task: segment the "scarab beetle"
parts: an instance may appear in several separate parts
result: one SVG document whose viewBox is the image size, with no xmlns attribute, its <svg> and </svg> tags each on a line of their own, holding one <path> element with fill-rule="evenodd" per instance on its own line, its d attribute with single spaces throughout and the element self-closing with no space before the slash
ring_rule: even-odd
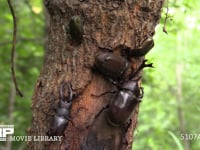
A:
<svg viewBox="0 0 200 150">
<path fill-rule="evenodd" d="M 143 61 L 143 62 L 136 71 L 131 75 L 131 79 L 121 84 L 123 85 L 117 87 L 119 89 L 114 97 L 111 101 L 108 112 L 108 120 L 110 124 L 115 125 L 120 125 L 124 124 L 129 120 L 134 109 L 137 103 L 140 102 L 143 96 L 144 92 L 143 93 L 143 88 L 139 86 L 138 81 L 141 78 L 139 78 L 135 80 L 133 79 L 140 71 L 142 69 L 145 67 L 153 67 L 152 63 L 148 64 L 145 64 L 146 60 Z"/>
<path fill-rule="evenodd" d="M 119 55 L 109 52 L 101 52 L 96 55 L 95 62 L 95 66 L 99 72 L 107 77 L 107 78 L 118 81 L 122 79 L 127 70 L 129 66 L 129 64 L 127 60 L 123 57 Z"/>
<path fill-rule="evenodd" d="M 134 80 L 130 80 L 122 85 L 121 90 L 120 89 L 111 101 L 108 112 L 108 122 L 112 125 L 117 126 L 125 124 L 130 118 L 133 111 L 137 103 L 141 101 L 141 99 L 143 96 L 143 92 L 142 88 L 139 87 L 138 82 L 139 81 Z"/>
<path fill-rule="evenodd" d="M 69 112 L 71 108 L 73 95 L 71 85 L 68 83 L 66 84 L 68 89 L 68 99 L 65 98 L 63 94 L 63 90 L 65 85 L 64 82 L 60 88 L 60 95 L 61 99 L 60 99 L 56 113 L 51 123 L 50 130 L 48 131 L 48 135 L 59 136 L 63 135 L 64 132 L 66 127 L 67 127 L 70 117 L 69 116 Z"/>
<path fill-rule="evenodd" d="M 125 54 L 127 58 L 128 57 L 140 57 L 144 56 L 152 49 L 154 45 L 154 41 L 152 37 L 150 37 L 146 39 L 142 44 L 142 45 L 135 49 L 131 49 L 127 47 L 123 47 L 122 50 L 122 54 Z"/>
<path fill-rule="evenodd" d="M 106 51 L 102 51 L 97 54 L 95 58 L 95 62 L 94 65 L 96 69 L 97 70 L 107 78 L 110 80 L 116 81 L 118 82 L 122 80 L 128 76 L 128 71 L 130 68 L 129 61 L 125 58 L 112 52 Z M 145 55 L 153 46 L 154 44 L 154 42 L 152 38 L 149 38 L 143 42 L 142 46 L 141 46 L 137 49 L 132 50 L 128 48 L 121 48 L 122 52 L 122 54 L 126 55 L 126 57 L 137 57 Z"/>
<path fill-rule="evenodd" d="M 132 78 L 135 78 L 141 70 L 145 67 L 153 67 L 153 65 L 152 63 L 148 64 L 144 63 L 148 60 L 144 60 L 137 70 L 131 74 L 128 80 L 121 83 L 117 83 L 113 82 L 113 84 L 117 86 L 118 90 L 116 91 L 109 92 L 111 91 L 109 91 L 99 95 L 97 96 L 101 96 L 104 95 L 108 93 L 116 93 L 116 94 L 111 101 L 109 105 L 108 112 L 108 121 L 111 125 L 118 126 L 125 124 L 129 119 L 137 103 L 140 102 L 143 96 L 143 91 L 142 87 L 139 86 L 138 81 L 141 77 L 135 80 Z"/>
<path fill-rule="evenodd" d="M 79 45 L 80 44 L 82 43 L 83 37 L 83 31 L 84 33 L 83 28 L 83 22 L 81 18 L 79 17 L 81 16 L 73 16 L 70 20 L 68 27 L 69 27 L 69 32 L 72 39 L 75 43 Z"/>
</svg>

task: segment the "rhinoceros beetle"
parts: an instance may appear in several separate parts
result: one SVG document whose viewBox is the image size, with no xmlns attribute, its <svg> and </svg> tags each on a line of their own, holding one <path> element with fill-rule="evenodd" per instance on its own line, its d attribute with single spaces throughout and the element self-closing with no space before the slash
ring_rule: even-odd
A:
<svg viewBox="0 0 200 150">
<path fill-rule="evenodd" d="M 65 129 L 68 124 L 70 118 L 69 116 L 69 112 L 71 108 L 72 102 L 73 93 L 72 90 L 71 86 L 68 82 L 67 84 L 68 92 L 68 98 L 64 97 L 63 92 L 63 91 L 65 84 L 63 83 L 60 88 L 60 95 L 61 99 L 60 99 L 56 113 L 50 125 L 50 130 L 48 131 L 48 135 L 53 136 L 59 136 L 63 135 Z"/>
<path fill-rule="evenodd" d="M 138 48 L 134 49 L 128 48 L 130 47 L 122 46 L 121 50 L 122 50 L 121 52 L 123 56 L 124 54 L 127 58 L 132 57 L 140 57 L 144 56 L 152 49 L 154 45 L 154 41 L 153 38 L 150 37 L 146 39 Z"/>
<path fill-rule="evenodd" d="M 129 81 L 124 83 L 121 88 L 114 97 L 111 101 L 108 111 L 108 121 L 111 125 L 118 126 L 125 124 L 130 118 L 133 111 L 137 103 L 141 101 L 141 99 L 143 96 L 143 90 L 139 85 L 137 80 L 131 80 Z"/>
<path fill-rule="evenodd" d="M 106 77 L 111 80 L 118 81 L 122 79 L 127 70 L 129 66 L 129 62 L 123 57 L 119 55 L 115 54 L 111 52 L 101 52 L 97 54 L 95 60 L 95 68 L 102 74 Z"/>
<path fill-rule="evenodd" d="M 117 91 L 109 91 L 98 95 L 98 97 L 104 95 L 108 93 L 116 93 L 116 94 L 111 101 L 110 105 L 109 103 L 108 116 L 108 120 L 109 124 L 116 126 L 119 126 L 125 124 L 129 119 L 137 103 L 140 102 L 143 96 L 143 88 L 139 86 L 138 81 L 141 77 L 135 80 L 132 78 L 135 78 L 141 70 L 145 67 L 153 67 L 153 65 L 152 63 L 148 64 L 144 63 L 148 60 L 144 60 L 137 70 L 131 74 L 128 80 L 129 81 L 124 81 L 123 83 L 119 83 L 113 82 L 113 84 L 115 84 L 118 89 Z"/>
<path fill-rule="evenodd" d="M 116 94 L 111 101 L 109 105 L 108 114 L 108 122 L 113 125 L 119 126 L 126 123 L 129 119 L 134 109 L 138 102 L 140 102 L 143 96 L 143 88 L 139 86 L 138 82 L 141 77 L 137 78 L 139 79 L 134 79 L 144 67 L 153 67 L 152 63 L 148 64 L 144 63 L 148 60 L 144 60 L 137 70 L 134 73 L 133 70 L 130 74 L 129 68 L 133 69 L 130 66 L 131 66 L 129 62 L 130 58 L 135 57 L 140 57 L 146 55 L 149 51 L 154 45 L 154 42 L 152 38 L 148 38 L 137 49 L 131 49 L 127 47 L 123 46 L 119 46 L 120 52 L 121 55 L 118 55 L 112 52 L 112 50 L 108 49 L 110 51 L 106 51 L 98 53 L 95 58 L 95 66 L 96 70 L 100 72 L 104 77 L 109 79 L 117 88 L 119 90 L 115 91 L 109 91 L 99 95 L 97 96 L 101 96 L 104 95 L 108 93 L 116 93 Z"/>
<path fill-rule="evenodd" d="M 108 112 L 108 122 L 111 124 L 116 126 L 125 124 L 130 118 L 133 111 L 137 103 L 140 102 L 143 96 L 144 92 L 143 93 L 143 88 L 139 86 L 138 81 L 141 77 L 134 79 L 133 78 L 138 75 L 138 74 L 143 68 L 148 67 L 153 67 L 153 63 L 147 64 L 144 63 L 148 60 L 144 60 L 137 70 L 133 73 L 130 76 L 129 80 L 122 83 L 122 85 L 115 85 L 118 87 L 118 91 L 117 91 L 115 96 L 114 97 L 111 101 Z"/>
<path fill-rule="evenodd" d="M 125 58 L 130 57 L 138 57 L 143 56 L 154 46 L 154 42 L 152 38 L 149 38 L 143 42 L 142 46 L 141 46 L 137 49 L 135 49 L 133 50 L 127 47 L 120 47 L 122 55 L 125 55 L 125 57 L 123 57 L 112 52 L 112 50 L 108 49 L 107 51 L 103 51 L 98 53 L 95 58 L 95 62 L 94 65 L 96 69 L 97 70 L 107 78 L 112 81 L 118 82 L 123 80 L 128 75 L 128 71 L 130 68 L 129 61 Z"/>
</svg>

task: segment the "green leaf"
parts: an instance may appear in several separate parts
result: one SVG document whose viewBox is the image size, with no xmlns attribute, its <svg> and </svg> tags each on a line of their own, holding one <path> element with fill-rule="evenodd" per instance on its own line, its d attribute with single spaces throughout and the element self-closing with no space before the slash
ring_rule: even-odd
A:
<svg viewBox="0 0 200 150">
<path fill-rule="evenodd" d="M 169 131 L 168 132 L 168 133 L 172 138 L 176 144 L 178 149 L 179 150 L 184 150 L 184 149 L 179 139 L 178 138 L 173 132 Z"/>
</svg>

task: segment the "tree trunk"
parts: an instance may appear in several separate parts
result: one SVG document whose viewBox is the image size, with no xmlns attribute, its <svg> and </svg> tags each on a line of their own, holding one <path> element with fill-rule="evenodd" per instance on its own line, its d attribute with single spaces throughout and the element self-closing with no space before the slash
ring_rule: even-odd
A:
<svg viewBox="0 0 200 150">
<path fill-rule="evenodd" d="M 63 1 L 65 0 L 44 0 L 45 5 L 48 10 L 50 18 L 50 25 L 48 33 L 48 45 L 45 53 L 44 64 L 39 78 L 36 84 L 35 91 L 32 100 L 33 121 L 31 129 L 29 131 L 29 135 L 34 136 L 46 136 L 50 128 L 51 122 L 55 114 L 60 98 L 60 94 L 59 90 L 63 82 L 71 83 L 74 96 L 72 102 L 72 107 L 70 111 L 70 120 L 63 134 L 62 141 L 56 142 L 31 141 L 28 145 L 30 149 L 36 150 L 45 149 L 94 150 L 109 149 L 107 150 L 120 149 L 125 149 L 130 150 L 133 139 L 133 133 L 137 123 L 137 118 L 139 106 L 136 107 L 130 125 L 125 127 L 116 127 L 108 125 L 106 121 L 107 110 L 102 109 L 109 104 L 112 95 L 107 95 L 99 97 L 92 97 L 91 94 L 99 94 L 115 88 L 110 82 L 93 70 L 94 60 L 96 53 L 105 49 L 111 49 L 118 52 L 118 47 L 122 45 L 131 49 L 136 49 L 142 44 L 144 40 L 154 35 L 156 25 L 158 24 L 164 0 L 137 0 L 133 1 L 129 0 L 122 1 L 88 0 L 83 1 L 73 0 Z M 83 38 L 79 35 L 75 37 L 69 28 L 70 21 L 74 16 L 78 16 L 82 20 L 83 28 Z M 133 67 L 137 68 L 139 64 L 143 61 L 144 57 L 136 58 L 132 62 Z M 63 93 L 67 94 L 67 90 Z"/>
</svg>

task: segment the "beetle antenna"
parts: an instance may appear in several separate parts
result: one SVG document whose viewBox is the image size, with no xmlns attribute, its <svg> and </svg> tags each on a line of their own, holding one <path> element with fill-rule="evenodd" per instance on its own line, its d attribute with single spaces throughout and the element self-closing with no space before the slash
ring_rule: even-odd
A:
<svg viewBox="0 0 200 150">
<path fill-rule="evenodd" d="M 153 63 L 148 64 L 144 63 L 148 61 L 145 59 L 145 61 L 144 59 L 142 63 L 135 72 L 131 74 L 129 79 L 131 80 L 133 78 L 138 75 L 141 70 L 146 67 L 149 67 L 154 68 Z"/>
</svg>

